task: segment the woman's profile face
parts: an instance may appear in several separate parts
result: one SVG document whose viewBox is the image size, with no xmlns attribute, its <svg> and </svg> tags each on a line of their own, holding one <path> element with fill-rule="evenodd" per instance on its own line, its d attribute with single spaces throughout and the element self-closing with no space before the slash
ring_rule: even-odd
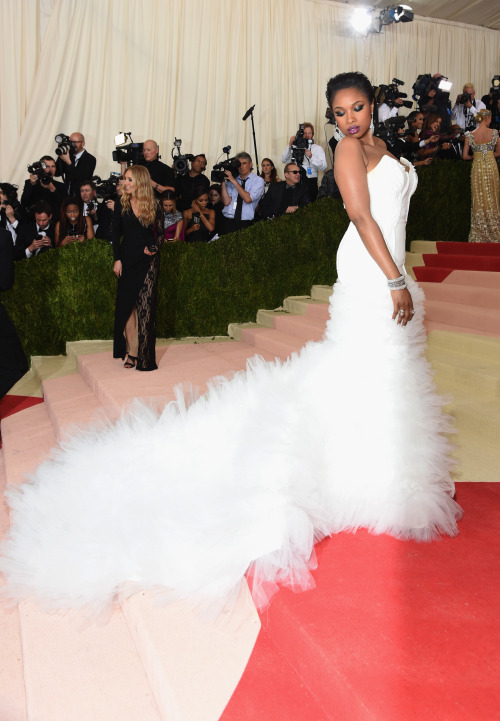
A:
<svg viewBox="0 0 500 721">
<path fill-rule="evenodd" d="M 79 207 L 75 204 L 70 204 L 66 207 L 65 214 L 67 219 L 69 223 L 74 224 L 78 219 L 80 214 Z"/>
<path fill-rule="evenodd" d="M 205 209 L 208 204 L 209 200 L 207 192 L 197 198 L 195 202 L 201 207 Z"/>
<path fill-rule="evenodd" d="M 262 164 L 262 170 L 264 174 L 267 174 L 271 172 L 272 170 L 272 166 L 270 162 L 268 161 L 263 161 Z"/>
<path fill-rule="evenodd" d="M 365 95 L 357 87 L 353 87 L 337 91 L 332 99 L 331 107 L 336 121 L 339 128 L 344 135 L 350 135 L 359 139 L 363 137 L 369 130 L 372 116 L 373 105 Z"/>
<path fill-rule="evenodd" d="M 164 212 L 167 213 L 173 213 L 174 209 L 174 204 L 173 200 L 169 199 L 164 199 L 162 202 Z"/>
</svg>

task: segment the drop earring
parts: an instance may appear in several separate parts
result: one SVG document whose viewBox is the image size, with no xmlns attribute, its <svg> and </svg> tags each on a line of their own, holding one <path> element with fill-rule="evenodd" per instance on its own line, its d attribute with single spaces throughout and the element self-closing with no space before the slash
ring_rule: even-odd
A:
<svg viewBox="0 0 500 721">
<path fill-rule="evenodd" d="M 371 116 L 370 130 L 373 134 L 375 128 L 374 123 L 373 116 L 373 112 Z"/>
<path fill-rule="evenodd" d="M 345 135 L 340 129 L 337 123 L 335 123 L 335 132 L 338 141 L 342 139 Z"/>
</svg>

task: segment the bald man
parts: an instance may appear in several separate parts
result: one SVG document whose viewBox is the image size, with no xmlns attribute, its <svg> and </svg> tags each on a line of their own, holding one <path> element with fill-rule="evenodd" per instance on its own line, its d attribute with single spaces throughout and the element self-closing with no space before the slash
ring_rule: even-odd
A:
<svg viewBox="0 0 500 721">
<path fill-rule="evenodd" d="M 94 174 L 96 163 L 96 158 L 85 150 L 85 137 L 79 132 L 74 132 L 70 135 L 71 147 L 69 152 L 59 156 L 57 163 L 57 175 L 63 175 L 65 183 L 67 194 L 75 197 L 79 197 L 79 188 L 82 181 L 91 179 Z"/>
<path fill-rule="evenodd" d="M 156 196 L 159 198 L 162 192 L 167 189 L 175 186 L 175 175 L 172 168 L 159 160 L 159 147 L 155 140 L 150 139 L 143 142 L 143 151 L 144 159 L 138 163 L 147 168 L 151 177 L 151 183 Z M 126 163 L 124 168 L 122 163 L 122 174 L 126 168 Z"/>
</svg>

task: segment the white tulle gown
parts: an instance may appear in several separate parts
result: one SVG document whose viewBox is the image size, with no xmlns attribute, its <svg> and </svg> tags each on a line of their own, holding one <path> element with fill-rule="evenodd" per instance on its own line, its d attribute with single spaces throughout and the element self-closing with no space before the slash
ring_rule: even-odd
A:
<svg viewBox="0 0 500 721">
<path fill-rule="evenodd" d="M 23 486 L 8 492 L 13 527 L 3 545 L 0 566 L 10 598 L 36 597 L 46 606 L 59 608 L 89 606 L 97 611 L 119 597 L 146 588 L 160 589 L 168 597 L 216 608 L 229 598 L 248 571 L 255 600 L 262 607 L 280 582 L 304 590 L 312 585 L 310 569 L 314 564 L 314 543 L 327 535 L 362 527 L 403 538 L 427 540 L 439 534 L 456 534 L 460 509 L 453 499 L 448 440 L 441 434 L 449 429 L 424 356 L 423 293 L 407 276 L 416 314 L 405 329 L 392 321 L 392 302 L 384 275 L 368 254 L 352 223 L 342 241 L 337 255 L 338 279 L 331 300 L 331 315 L 323 342 L 310 342 L 287 362 L 267 363 L 257 357 L 229 381 L 215 379 L 208 393 L 186 406 L 182 394 L 159 415 L 140 403 L 116 424 L 79 433 L 52 454 Z M 418 180 L 413 168 L 385 155 L 368 176 L 372 212 L 399 269 L 404 273 L 405 229 L 409 200 Z"/>
</svg>

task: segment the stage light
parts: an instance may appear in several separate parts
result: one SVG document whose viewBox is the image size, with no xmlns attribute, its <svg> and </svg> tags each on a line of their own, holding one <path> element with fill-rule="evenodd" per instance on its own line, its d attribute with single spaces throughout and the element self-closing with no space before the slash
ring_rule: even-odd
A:
<svg viewBox="0 0 500 721">
<path fill-rule="evenodd" d="M 409 22 L 413 21 L 414 17 L 413 11 L 411 7 L 407 5 L 399 5 L 396 7 L 392 8 L 391 12 L 394 22 Z"/>
<path fill-rule="evenodd" d="M 372 25 L 372 11 L 370 8 L 362 7 L 357 7 L 353 9 L 353 14 L 350 21 L 352 26 L 357 32 L 362 33 L 367 33 L 370 29 Z"/>
</svg>

